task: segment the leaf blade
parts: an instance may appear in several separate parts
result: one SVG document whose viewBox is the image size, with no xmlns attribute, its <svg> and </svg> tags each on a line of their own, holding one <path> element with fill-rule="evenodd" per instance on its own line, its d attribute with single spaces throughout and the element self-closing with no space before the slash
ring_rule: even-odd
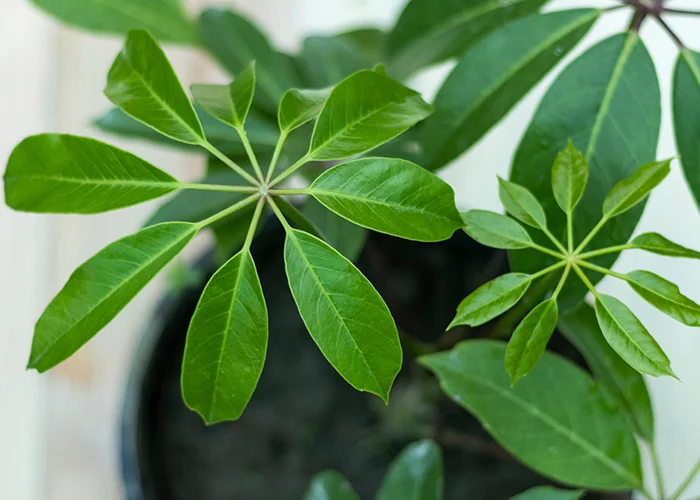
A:
<svg viewBox="0 0 700 500">
<path fill-rule="evenodd" d="M 476 241 L 482 244 L 493 248 L 506 249 L 521 249 L 529 247 L 532 241 L 526 230 L 515 221 L 503 215 L 488 211 L 482 210 L 470 210 L 462 214 L 465 232 Z"/>
<path fill-rule="evenodd" d="M 700 106 L 700 53 L 685 49 L 680 51 L 674 71 L 672 97 L 673 117 L 675 138 L 684 174 L 696 202 L 700 203 L 700 154 L 697 149 L 698 131 L 700 124 L 697 114 L 692 111 Z"/>
<path fill-rule="evenodd" d="M 627 282 L 642 298 L 662 312 L 688 326 L 700 326 L 700 306 L 687 297 L 681 294 L 678 286 L 663 278 L 648 271 L 638 270 L 627 274 Z"/>
<path fill-rule="evenodd" d="M 642 166 L 633 173 L 630 177 L 619 182 L 610 192 L 606 197 L 603 204 L 603 211 L 606 216 L 613 217 L 618 215 L 628 210 L 643 200 L 670 172 L 670 160 L 658 162 L 652 162 Z"/>
<path fill-rule="evenodd" d="M 636 237 L 630 244 L 633 248 L 644 250 L 653 253 L 666 256 L 683 258 L 700 259 L 700 252 L 687 248 L 670 241 L 658 233 L 645 233 Z"/>
<path fill-rule="evenodd" d="M 333 470 L 327 470 L 316 475 L 312 480 L 311 484 L 304 497 L 304 500 L 360 500 L 360 498 L 354 490 L 348 480 L 340 473 Z"/>
<path fill-rule="evenodd" d="M 443 496 L 443 466 L 440 448 L 431 440 L 424 440 L 412 444 L 406 447 L 391 464 L 388 471 L 383 480 L 375 500 L 411 499 L 416 500 L 441 500 Z"/>
<path fill-rule="evenodd" d="M 533 227 L 546 230 L 547 226 L 546 216 L 541 205 L 533 195 L 526 189 L 518 185 L 505 180 L 499 177 L 499 197 L 504 207 L 508 213 L 520 221 Z"/>
<path fill-rule="evenodd" d="M 529 312 L 515 330 L 507 346 L 505 358 L 505 366 L 511 378 L 511 384 L 515 384 L 518 380 L 528 374 L 535 366 L 543 354 L 556 326 L 558 318 L 558 311 L 556 299 L 550 299 L 541 303 Z"/>
<path fill-rule="evenodd" d="M 282 96 L 278 113 L 278 121 L 281 132 L 287 134 L 317 117 L 321 111 L 330 93 L 328 89 L 316 90 L 307 90 L 291 89 Z"/>
<path fill-rule="evenodd" d="M 574 147 L 573 142 L 569 141 L 565 150 L 558 154 L 555 160 L 552 171 L 552 185 L 554 197 L 560 208 L 567 214 L 572 214 L 584 193 L 588 182 L 589 170 L 585 157 Z"/>
<path fill-rule="evenodd" d="M 563 490 L 548 486 L 543 487 L 538 487 L 532 488 L 511 498 L 511 500 L 579 500 L 585 492 L 581 491 Z"/>
</svg>

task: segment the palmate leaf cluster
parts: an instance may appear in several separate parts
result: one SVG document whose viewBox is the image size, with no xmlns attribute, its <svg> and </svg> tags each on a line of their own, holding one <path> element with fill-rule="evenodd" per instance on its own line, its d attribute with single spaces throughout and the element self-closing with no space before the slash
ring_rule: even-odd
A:
<svg viewBox="0 0 700 500">
<path fill-rule="evenodd" d="M 283 181 L 312 160 L 340 160 L 362 154 L 390 140 L 430 114 L 432 109 L 418 94 L 378 71 L 362 70 L 325 91 L 288 90 L 279 103 L 279 139 L 269 165 L 263 171 L 244 128 L 256 92 L 256 65 L 250 63 L 230 85 L 193 85 L 192 92 L 200 107 L 237 132 L 250 160 L 251 170 L 242 168 L 211 144 L 191 103 L 161 48 L 147 31 L 131 31 L 109 74 L 105 95 L 125 113 L 171 139 L 205 148 L 245 184 L 183 183 L 136 156 L 90 138 L 46 133 L 26 139 L 13 151 L 4 178 L 7 204 L 19 211 L 90 214 L 122 208 L 178 191 L 200 191 L 209 196 L 224 194 L 219 211 L 199 221 L 151 221 L 146 228 L 107 246 L 77 269 L 37 322 L 28 366 L 44 372 L 67 358 L 94 336 L 202 230 L 250 207 L 242 248 L 215 273 L 204 290 L 189 327 L 182 371 L 183 398 L 210 423 L 239 418 L 248 402 L 262 372 L 268 340 L 268 312 L 250 248 L 267 205 L 287 231 L 284 258 L 291 292 L 310 334 L 326 358 L 351 385 L 386 399 L 403 360 L 396 324 L 382 298 L 355 265 L 324 240 L 323 232 L 283 196 L 296 195 L 312 196 L 325 209 L 359 226 L 417 241 L 439 241 L 449 238 L 462 224 L 451 187 L 433 174 L 406 160 L 387 158 L 361 158 L 342 163 L 324 172 L 306 189 L 284 189 Z M 308 151 L 290 167 L 274 176 L 288 134 L 311 120 L 316 120 Z"/>
</svg>

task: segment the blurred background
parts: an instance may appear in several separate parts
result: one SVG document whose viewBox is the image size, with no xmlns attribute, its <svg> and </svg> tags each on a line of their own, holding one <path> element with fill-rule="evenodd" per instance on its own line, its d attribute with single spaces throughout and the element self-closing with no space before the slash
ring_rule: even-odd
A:
<svg viewBox="0 0 700 500">
<path fill-rule="evenodd" d="M 35 320 L 75 267 L 106 244 L 137 229 L 155 207 L 153 203 L 97 216 L 38 216 L 11 212 L 0 203 L 0 500 L 109 500 L 123 498 L 119 467 L 118 430 L 124 388 L 136 347 L 158 298 L 168 286 L 166 275 L 151 283 L 100 335 L 72 358 L 44 376 L 24 370 Z M 28 0 L 2 0 L 0 23 L 0 155 L 3 165 L 13 148 L 23 137 L 43 132 L 60 132 L 101 137 L 90 122 L 111 107 L 102 93 L 107 72 L 122 43 L 119 39 L 90 35 L 66 28 L 33 7 Z M 668 484 L 675 487 L 700 455 L 700 333 L 675 322 L 652 309 L 623 284 L 605 280 L 603 289 L 627 301 L 667 352 L 682 383 L 669 378 L 648 379 L 657 418 L 657 433 L 664 476 Z M 280 49 L 295 51 L 304 35 L 329 33 L 367 25 L 389 28 L 403 6 L 404 0 L 241 0 L 235 1 L 187 0 L 193 14 L 206 5 L 233 6 L 264 29 Z M 554 75 L 550 76 L 472 150 L 444 172 L 443 177 L 455 187 L 460 208 L 499 209 L 496 175 L 507 176 L 511 157 L 538 102 Z M 674 163 L 672 175 L 653 193 L 637 232 L 662 231 L 669 239 L 700 249 L 700 215 L 683 180 L 678 163 Z M 641 31 L 658 68 L 665 112 L 658 158 L 674 156 L 675 150 L 670 124 L 670 76 L 677 49 L 652 21 Z M 641 253 L 628 253 L 615 266 L 624 272 L 644 266 L 679 284 L 683 292 L 695 300 L 700 300 L 700 262 L 674 260 Z M 142 143 L 102 137 L 139 155 L 184 180 L 195 179 L 203 173 L 203 156 L 162 149 Z M 168 53 L 185 86 L 195 82 L 222 83 L 227 79 L 204 53 L 168 48 Z M 628 13 L 615 13 L 604 17 L 565 61 L 627 24 Z M 418 76 L 411 84 L 429 97 L 450 67 L 448 63 Z M 700 49 L 700 32 L 683 19 L 668 18 L 690 48 Z M 613 4 L 603 0 L 558 0 L 547 9 Z M 200 253 L 207 243 L 205 236 L 180 257 L 186 261 Z M 697 0 L 670 2 L 675 7 L 697 7 Z M 688 493 L 700 494 L 699 482 Z"/>
</svg>

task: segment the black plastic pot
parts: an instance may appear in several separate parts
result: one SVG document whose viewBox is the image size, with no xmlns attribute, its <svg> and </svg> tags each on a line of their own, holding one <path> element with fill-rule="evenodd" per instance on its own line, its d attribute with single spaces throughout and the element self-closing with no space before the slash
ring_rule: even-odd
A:
<svg viewBox="0 0 700 500">
<path fill-rule="evenodd" d="M 179 378 L 186 331 L 204 283 L 162 301 L 139 349 L 126 396 L 122 432 L 123 473 L 129 500 L 293 500 L 301 498 L 313 474 L 330 467 L 344 472 L 363 499 L 373 497 L 390 462 L 406 444 L 422 437 L 433 437 L 442 445 L 445 461 L 445 499 L 503 500 L 533 485 L 550 483 L 514 460 L 488 437 L 476 420 L 441 394 L 430 375 L 412 361 L 411 353 L 421 349 L 424 343 L 451 342 L 443 333 L 461 299 L 478 286 L 507 269 L 506 255 L 480 246 L 460 232 L 447 242 L 428 245 L 372 234 L 358 264 L 386 300 L 401 330 L 406 358 L 386 408 L 378 398 L 354 390 L 330 367 L 304 328 L 287 287 L 282 258 L 284 235 L 280 227 L 271 221 L 252 247 L 270 313 L 270 342 L 264 374 L 246 412 L 239 421 L 206 427 L 198 415 L 188 410 L 181 400 Z M 199 266 L 208 274 L 213 271 L 212 258 L 204 258 Z"/>
</svg>

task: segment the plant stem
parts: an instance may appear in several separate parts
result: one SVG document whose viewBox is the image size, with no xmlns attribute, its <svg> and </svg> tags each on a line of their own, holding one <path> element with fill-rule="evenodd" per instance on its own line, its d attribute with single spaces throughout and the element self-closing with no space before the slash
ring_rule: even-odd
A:
<svg viewBox="0 0 700 500">
<path fill-rule="evenodd" d="M 215 147 L 207 142 L 205 142 L 201 145 L 208 151 L 232 169 L 247 181 L 256 186 L 260 185 L 259 181 L 249 174 L 224 154 Z"/>
<path fill-rule="evenodd" d="M 573 230 L 573 219 L 572 214 L 569 210 L 566 215 L 567 219 L 567 240 L 568 254 L 572 254 L 574 249 Z"/>
<path fill-rule="evenodd" d="M 660 462 L 656 449 L 653 443 L 648 443 L 649 448 L 653 466 L 655 478 L 656 478 L 657 492 L 659 499 L 663 500 L 666 496 L 665 488 L 661 469 Z"/>
<path fill-rule="evenodd" d="M 273 196 L 286 195 L 301 195 L 310 194 L 311 191 L 310 188 L 304 188 L 302 189 L 270 189 L 269 194 Z"/>
<path fill-rule="evenodd" d="M 572 267 L 576 273 L 582 281 L 596 298 L 598 298 L 599 294 L 593 285 L 576 263 L 574 263 Z"/>
<path fill-rule="evenodd" d="M 564 285 L 568 277 L 571 268 L 571 264 L 567 261 L 564 271 L 556 288 L 552 295 L 551 299 L 556 300 Z"/>
<path fill-rule="evenodd" d="M 618 273 L 603 267 L 584 261 L 579 261 L 576 261 L 578 265 L 603 274 L 609 275 L 627 282 L 628 278 L 626 275 Z"/>
<path fill-rule="evenodd" d="M 665 13 L 675 14 L 688 15 L 700 16 L 700 11 L 687 10 L 681 9 L 668 8 L 664 8 L 663 11 Z"/>
<path fill-rule="evenodd" d="M 246 251 L 250 249 L 253 240 L 257 230 L 265 204 L 265 197 L 260 197 L 257 204 L 256 209 L 252 218 L 243 248 Z"/>
<path fill-rule="evenodd" d="M 665 21 L 661 16 L 655 16 L 655 18 L 664 29 L 671 37 L 674 41 L 677 46 L 680 50 L 685 50 L 686 46 L 675 32 Z"/>
<path fill-rule="evenodd" d="M 281 211 L 276 204 L 273 198 L 268 196 L 267 199 L 273 211 L 285 229 L 286 232 L 288 233 L 292 231 L 292 229 Z"/>
<path fill-rule="evenodd" d="M 589 233 L 584 239 L 578 247 L 574 250 L 573 255 L 578 255 L 590 242 L 608 221 L 608 217 L 604 214 L 599 221 L 593 229 Z"/>
<path fill-rule="evenodd" d="M 236 128 L 236 129 L 245 149 L 249 159 L 258 178 L 261 184 L 264 182 L 264 177 L 258 161 L 254 151 L 251 145 L 246 132 L 243 126 Z"/>
<path fill-rule="evenodd" d="M 558 269 L 567 265 L 567 261 L 563 260 L 545 268 L 530 276 L 531 280 L 534 281 L 540 277 L 550 273 Z"/>
<path fill-rule="evenodd" d="M 608 247 L 601 249 L 589 252 L 583 253 L 578 255 L 578 258 L 583 259 L 587 259 L 608 254 L 620 252 L 625 250 L 638 248 L 632 245 L 626 244 L 624 245 L 620 245 Z"/>
<path fill-rule="evenodd" d="M 541 252 L 557 258 L 560 259 L 566 259 L 565 255 L 558 252 L 542 246 L 533 242 L 532 242 L 528 245 L 532 248 Z"/>
<path fill-rule="evenodd" d="M 695 478 L 700 472 L 700 459 L 696 464 L 685 479 L 678 488 L 668 500 L 679 500 L 681 496 L 684 492 L 690 485 Z"/>
<path fill-rule="evenodd" d="M 547 228 L 542 228 L 542 230 L 546 236 L 550 239 L 561 253 L 564 254 L 570 253 L 571 250 L 567 251 L 564 247 L 559 241 L 559 240 L 555 238 Z"/>
<path fill-rule="evenodd" d="M 213 184 L 191 183 L 179 183 L 180 189 L 225 192 L 250 193 L 255 193 L 260 192 L 258 188 L 251 186 L 239 186 L 221 185 Z"/>
<path fill-rule="evenodd" d="M 630 21 L 627 31 L 633 33 L 638 33 L 641 25 L 648 15 L 648 11 L 642 8 L 643 9 L 638 9 L 634 12 L 633 16 Z"/>
<path fill-rule="evenodd" d="M 253 203 L 260 198 L 260 194 L 254 194 L 241 201 L 221 211 L 202 221 L 198 225 L 202 228 L 212 224 L 232 214 Z"/>
<path fill-rule="evenodd" d="M 287 138 L 287 133 L 281 132 L 280 136 L 277 142 L 273 155 L 272 159 L 268 168 L 267 174 L 265 179 L 265 183 L 269 184 L 277 165 L 285 142 Z"/>
<path fill-rule="evenodd" d="M 278 184 L 285 179 L 291 175 L 297 170 L 312 160 L 312 155 L 307 154 L 290 167 L 284 171 L 270 182 L 269 186 L 272 187 Z"/>
</svg>

